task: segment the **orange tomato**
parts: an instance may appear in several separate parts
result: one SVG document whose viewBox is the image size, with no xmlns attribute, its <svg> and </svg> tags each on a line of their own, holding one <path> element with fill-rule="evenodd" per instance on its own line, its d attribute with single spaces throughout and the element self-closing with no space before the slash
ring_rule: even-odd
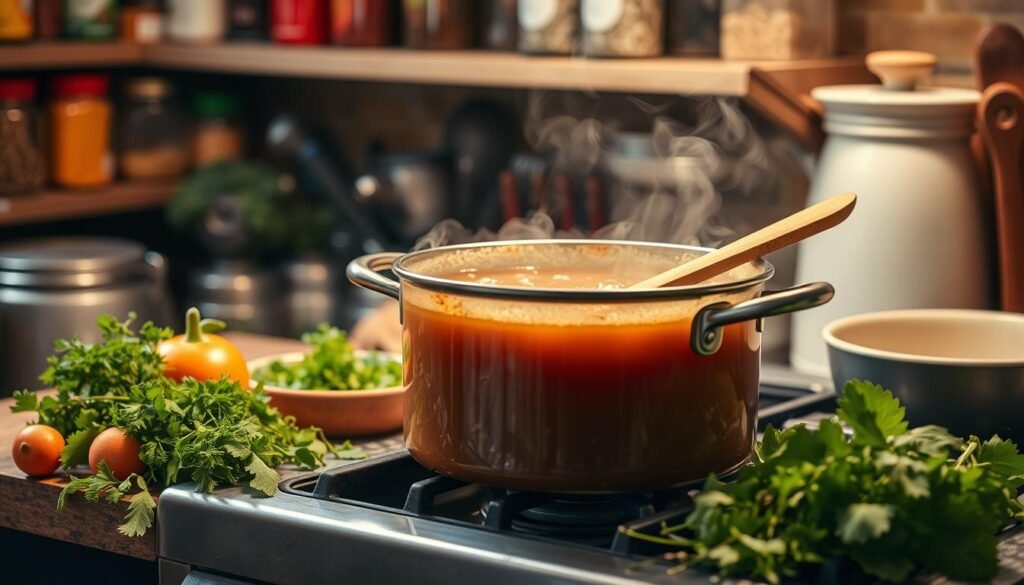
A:
<svg viewBox="0 0 1024 585">
<path fill-rule="evenodd" d="M 249 372 L 245 358 L 235 346 L 224 338 L 209 332 L 223 328 L 223 322 L 211 320 L 200 320 L 199 310 L 191 307 L 186 314 L 186 332 L 161 344 L 159 350 L 164 360 L 164 375 L 179 382 L 185 377 L 190 377 L 200 380 L 216 380 L 225 375 L 236 381 L 244 388 L 249 388 Z"/>
<path fill-rule="evenodd" d="M 146 467 L 139 457 L 140 445 L 138 440 L 127 435 L 118 428 L 111 427 L 98 434 L 90 446 L 88 457 L 89 465 L 94 474 L 98 472 L 99 462 L 104 462 L 116 478 L 120 480 L 126 479 L 131 474 L 141 474 Z"/>
<path fill-rule="evenodd" d="M 52 474 L 60 465 L 60 454 L 65 446 L 65 441 L 61 434 L 54 428 L 46 425 L 30 425 L 21 430 L 16 436 L 12 448 L 12 457 L 17 467 L 30 476 L 42 476 Z"/>
</svg>

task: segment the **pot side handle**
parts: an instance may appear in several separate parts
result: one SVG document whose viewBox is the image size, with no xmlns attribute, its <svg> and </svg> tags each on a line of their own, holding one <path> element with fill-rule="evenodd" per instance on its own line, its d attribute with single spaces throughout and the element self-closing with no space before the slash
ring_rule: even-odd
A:
<svg viewBox="0 0 1024 585">
<path fill-rule="evenodd" d="M 795 286 L 787 289 L 768 292 L 758 298 L 734 304 L 723 302 L 705 306 L 694 316 L 691 328 L 691 349 L 699 355 L 712 355 L 719 349 L 722 343 L 722 326 L 799 311 L 825 304 L 831 300 L 834 295 L 834 289 L 829 283 L 817 282 Z"/>
<path fill-rule="evenodd" d="M 382 252 L 358 257 L 350 262 L 346 269 L 346 274 L 349 281 L 360 287 L 386 295 L 396 300 L 400 300 L 400 285 L 398 281 L 383 276 L 380 272 L 389 269 L 398 258 L 404 254 L 391 252 Z"/>
</svg>

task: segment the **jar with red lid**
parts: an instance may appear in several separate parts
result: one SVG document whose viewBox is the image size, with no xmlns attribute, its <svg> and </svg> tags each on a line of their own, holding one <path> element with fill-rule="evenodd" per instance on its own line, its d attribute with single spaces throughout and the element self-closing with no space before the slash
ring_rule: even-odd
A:
<svg viewBox="0 0 1024 585">
<path fill-rule="evenodd" d="M 36 82 L 31 79 L 1 79 L 0 84 L 0 194 L 10 194 L 36 191 L 43 187 L 45 177 L 39 115 L 34 102 L 36 94 Z"/>
<path fill-rule="evenodd" d="M 57 185 L 73 188 L 99 187 L 110 183 L 113 176 L 114 161 L 111 149 L 110 138 L 113 109 L 108 98 L 109 77 L 102 74 L 78 74 L 58 77 L 54 80 L 53 89 L 54 98 L 50 107 L 52 179 Z"/>
<path fill-rule="evenodd" d="M 327 39 L 327 24 L 328 0 L 271 0 L 271 37 L 274 42 L 285 44 L 310 45 L 324 44 Z"/>
<path fill-rule="evenodd" d="M 331 0 L 331 41 L 338 45 L 363 47 L 386 46 L 391 44 L 393 20 L 390 2 L 379 0 Z"/>
</svg>

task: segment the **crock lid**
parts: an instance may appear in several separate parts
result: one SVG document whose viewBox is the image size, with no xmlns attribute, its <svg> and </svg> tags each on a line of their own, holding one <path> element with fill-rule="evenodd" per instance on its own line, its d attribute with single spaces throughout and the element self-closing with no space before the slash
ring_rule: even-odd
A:
<svg viewBox="0 0 1024 585">
<path fill-rule="evenodd" d="M 114 270 L 143 261 L 146 248 L 135 242 L 113 238 L 75 237 L 57 237 L 52 238 L 23 240 L 0 246 L 0 270 L 66 272 L 79 272 L 105 270 Z"/>
<path fill-rule="evenodd" d="M 933 54 L 909 51 L 882 51 L 868 55 L 866 62 L 869 69 L 883 80 L 881 85 L 848 85 L 826 86 L 813 89 L 810 95 L 824 106 L 825 113 L 824 128 L 830 134 L 899 138 L 920 138 L 965 137 L 973 131 L 976 109 L 981 97 L 977 90 L 953 88 L 917 87 L 919 80 L 930 73 L 936 61 Z"/>
</svg>

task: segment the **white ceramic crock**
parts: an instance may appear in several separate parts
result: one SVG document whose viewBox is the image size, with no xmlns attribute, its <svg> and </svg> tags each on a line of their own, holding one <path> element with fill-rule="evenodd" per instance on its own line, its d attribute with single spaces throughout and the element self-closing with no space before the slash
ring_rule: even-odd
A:
<svg viewBox="0 0 1024 585">
<path fill-rule="evenodd" d="M 838 192 L 854 191 L 859 195 L 857 209 L 844 224 L 800 244 L 796 281 L 812 277 L 833 282 L 837 291 L 834 302 L 818 310 L 794 315 L 791 363 L 806 374 L 828 375 L 827 351 L 821 337 L 824 326 L 833 320 L 860 313 L 911 308 L 989 308 L 990 276 L 985 220 L 969 143 L 980 95 L 975 90 L 936 88 L 902 90 L 878 84 L 818 87 L 811 94 L 824 105 L 827 139 L 813 179 L 809 205 Z M 885 78 L 888 72 L 874 70 Z"/>
</svg>

